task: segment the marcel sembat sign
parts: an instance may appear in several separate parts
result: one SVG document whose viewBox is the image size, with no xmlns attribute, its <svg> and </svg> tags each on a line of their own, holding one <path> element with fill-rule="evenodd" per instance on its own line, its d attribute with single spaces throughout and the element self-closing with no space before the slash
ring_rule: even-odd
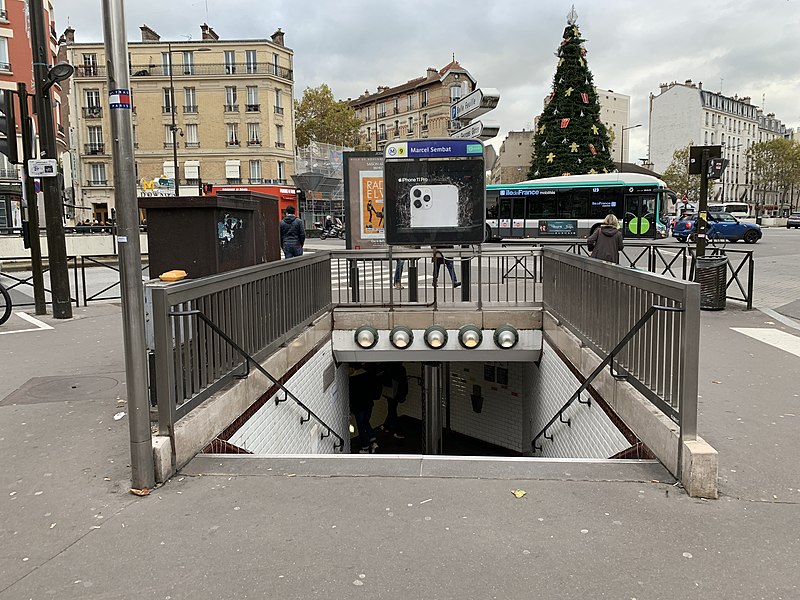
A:
<svg viewBox="0 0 800 600">
<path fill-rule="evenodd" d="M 407 140 L 388 144 L 384 151 L 384 207 L 386 242 L 390 245 L 434 245 L 480 243 L 484 235 L 485 203 L 485 176 L 483 143 L 474 139 L 448 139 Z"/>
</svg>

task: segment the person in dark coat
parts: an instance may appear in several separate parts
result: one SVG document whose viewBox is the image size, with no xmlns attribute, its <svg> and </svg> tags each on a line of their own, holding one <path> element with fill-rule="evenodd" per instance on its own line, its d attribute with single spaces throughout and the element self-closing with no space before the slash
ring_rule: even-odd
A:
<svg viewBox="0 0 800 600">
<path fill-rule="evenodd" d="M 349 402 L 350 412 L 354 415 L 358 432 L 358 439 L 361 447 L 359 453 L 375 453 L 378 448 L 375 433 L 370 423 L 374 402 L 381 397 L 383 387 L 381 379 L 382 375 L 375 364 L 365 364 L 351 370 L 349 381 Z"/>
<path fill-rule="evenodd" d="M 612 214 L 608 214 L 604 220 L 603 224 L 592 233 L 586 241 L 592 257 L 609 262 L 619 264 L 619 253 L 623 248 L 623 237 L 622 233 L 619 229 L 619 223 L 617 217 Z"/>
<path fill-rule="evenodd" d="M 303 248 L 305 240 L 305 229 L 302 221 L 295 214 L 295 209 L 292 205 L 286 208 L 286 214 L 280 225 L 280 231 L 281 245 L 286 259 L 303 255 Z"/>
</svg>

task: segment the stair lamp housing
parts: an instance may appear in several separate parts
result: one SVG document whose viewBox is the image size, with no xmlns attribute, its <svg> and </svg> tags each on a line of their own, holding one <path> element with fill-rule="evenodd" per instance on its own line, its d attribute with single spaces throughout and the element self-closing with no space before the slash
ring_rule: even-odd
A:
<svg viewBox="0 0 800 600">
<path fill-rule="evenodd" d="M 390 333 L 390 341 L 393 346 L 398 349 L 406 349 L 412 345 L 414 337 L 413 332 L 408 327 L 402 326 L 395 326 Z"/>
<path fill-rule="evenodd" d="M 368 326 L 361 326 L 356 331 L 354 337 L 355 342 L 361 349 L 371 349 L 377 344 L 379 336 L 378 337 L 378 332 L 374 327 Z"/>
<path fill-rule="evenodd" d="M 482 330 L 475 325 L 464 325 L 459 331 L 459 342 L 462 347 L 466 349 L 473 349 L 479 346 L 482 342 Z"/>
<path fill-rule="evenodd" d="M 448 338 L 447 332 L 442 326 L 434 325 L 427 328 L 424 334 L 424 340 L 427 346 L 432 349 L 441 349 L 446 345 Z"/>
<path fill-rule="evenodd" d="M 519 339 L 518 331 L 512 325 L 504 325 L 495 329 L 494 336 L 494 341 L 497 346 L 502 349 L 511 349 L 516 345 Z"/>
</svg>

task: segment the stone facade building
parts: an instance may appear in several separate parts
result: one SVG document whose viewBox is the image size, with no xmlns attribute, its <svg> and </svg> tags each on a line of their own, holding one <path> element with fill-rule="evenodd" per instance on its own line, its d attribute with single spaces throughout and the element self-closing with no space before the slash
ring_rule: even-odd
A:
<svg viewBox="0 0 800 600">
<path fill-rule="evenodd" d="M 347 100 L 363 123 L 360 130 L 362 142 L 375 150 L 381 150 L 388 141 L 411 138 L 445 138 L 461 127 L 450 119 L 450 109 L 452 104 L 476 89 L 476 80 L 455 59 L 442 69 L 428 68 L 425 76 L 410 80 L 403 84 L 395 86 L 378 86 L 377 92 L 370 94 L 368 90 L 356 100 Z"/>
<path fill-rule="evenodd" d="M 141 27 L 141 41 L 129 43 L 136 177 L 143 195 L 174 195 L 173 144 L 177 144 L 180 195 L 198 195 L 200 184 L 251 183 L 285 183 L 290 181 L 294 164 L 293 51 L 284 45 L 284 32 L 279 29 L 268 39 L 222 40 L 209 25 L 203 23 L 201 40 L 165 42 L 147 25 Z M 76 67 L 69 95 L 68 119 L 71 167 L 74 176 L 76 219 L 94 218 L 102 220 L 112 217 L 114 204 L 111 130 L 104 47 L 102 43 L 76 43 L 74 29 L 68 28 L 63 38 L 65 58 Z M 176 132 L 171 127 L 174 103 Z"/>
<path fill-rule="evenodd" d="M 704 90 L 701 82 L 695 84 L 690 79 L 682 83 L 661 83 L 659 95 L 650 95 L 650 117 L 649 136 L 650 158 L 656 171 L 662 172 L 671 164 L 674 151 L 689 145 L 722 145 L 722 157 L 729 160 L 728 166 L 716 189 L 714 200 L 718 202 L 727 201 L 739 201 L 755 204 L 753 183 L 747 159 L 747 151 L 752 144 L 780 137 L 791 137 L 791 131 L 772 113 L 764 114 L 762 109 L 752 104 L 750 97 L 727 97 L 720 93 Z"/>
</svg>

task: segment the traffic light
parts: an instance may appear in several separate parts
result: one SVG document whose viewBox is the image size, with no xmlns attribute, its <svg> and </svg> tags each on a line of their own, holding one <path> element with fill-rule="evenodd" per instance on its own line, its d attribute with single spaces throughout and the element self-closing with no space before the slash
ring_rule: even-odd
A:
<svg viewBox="0 0 800 600">
<path fill-rule="evenodd" d="M 6 137 L 0 139 L 0 152 L 8 158 L 8 162 L 12 164 L 19 164 L 17 149 L 17 142 L 15 112 L 14 92 L 10 90 L 0 90 L 0 133 Z"/>
</svg>

